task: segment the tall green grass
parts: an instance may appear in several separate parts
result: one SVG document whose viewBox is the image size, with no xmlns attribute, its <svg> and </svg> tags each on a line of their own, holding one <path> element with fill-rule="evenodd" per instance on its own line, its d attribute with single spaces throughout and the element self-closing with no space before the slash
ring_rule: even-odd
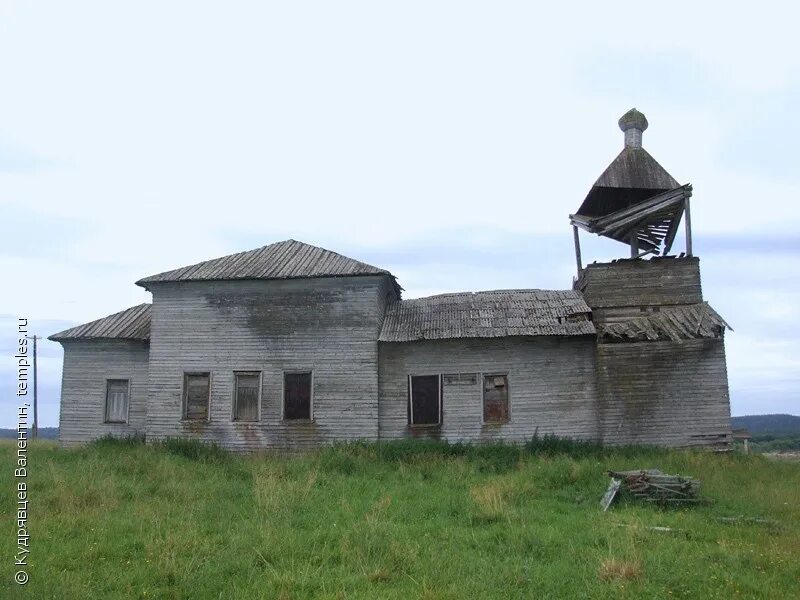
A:
<svg viewBox="0 0 800 600">
<path fill-rule="evenodd" d="M 48 443 L 33 444 L 29 454 L 31 549 L 30 581 L 24 588 L 13 583 L 14 446 L 3 446 L 5 465 L 0 472 L 0 501 L 7 525 L 0 597 L 17 598 L 621 598 L 790 598 L 798 596 L 800 544 L 800 463 L 771 462 L 757 456 L 669 451 L 651 448 L 612 448 L 542 437 L 522 446 L 504 445 L 476 446 L 417 441 L 370 444 L 341 444 L 303 455 L 237 456 L 216 447 L 178 439 L 146 445 L 139 440 L 101 440 L 80 449 L 65 450 Z M 600 512 L 599 499 L 608 484 L 607 469 L 654 468 L 701 478 L 706 505 L 682 509 L 665 509 L 629 502 L 618 503 L 607 513 Z M 734 516 L 758 517 L 766 520 L 720 521 Z"/>
</svg>

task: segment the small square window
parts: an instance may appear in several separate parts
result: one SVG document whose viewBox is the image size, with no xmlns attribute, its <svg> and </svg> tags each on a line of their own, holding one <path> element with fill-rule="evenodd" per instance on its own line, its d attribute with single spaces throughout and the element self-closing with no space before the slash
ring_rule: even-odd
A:
<svg viewBox="0 0 800 600">
<path fill-rule="evenodd" d="M 107 383 L 105 413 L 105 423 L 126 423 L 128 418 L 129 394 L 129 380 L 125 379 L 108 379 Z"/>
<path fill-rule="evenodd" d="M 260 384 L 261 378 L 259 372 L 237 372 L 235 375 L 235 382 L 233 402 L 233 420 L 238 421 L 258 421 L 259 415 Z"/>
<path fill-rule="evenodd" d="M 503 423 L 509 421 L 509 404 L 508 377 L 504 374 L 497 375 L 484 375 L 483 402 L 483 408 L 484 422 L 489 423 Z"/>
<path fill-rule="evenodd" d="M 286 372 L 284 375 L 284 411 L 283 415 L 285 420 L 312 420 L 312 372 Z"/>
<path fill-rule="evenodd" d="M 425 375 L 423 376 L 409 376 L 409 412 L 408 416 L 410 425 L 441 425 L 442 399 L 441 375 Z"/>
<path fill-rule="evenodd" d="M 184 375 L 183 414 L 183 418 L 187 420 L 208 420 L 209 412 L 210 384 L 210 373 L 187 373 Z"/>
</svg>

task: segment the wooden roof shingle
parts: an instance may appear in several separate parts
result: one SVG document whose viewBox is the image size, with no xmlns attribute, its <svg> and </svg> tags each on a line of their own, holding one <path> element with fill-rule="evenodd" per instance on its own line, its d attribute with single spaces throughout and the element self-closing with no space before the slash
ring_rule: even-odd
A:
<svg viewBox="0 0 800 600">
<path fill-rule="evenodd" d="M 598 326 L 598 337 L 611 341 L 649 341 L 664 340 L 679 341 L 706 338 L 717 338 L 723 335 L 725 328 L 731 329 L 724 319 L 705 301 L 697 304 L 668 307 L 661 307 L 660 311 L 620 322 L 613 322 Z"/>
<path fill-rule="evenodd" d="M 232 280 L 251 279 L 284 279 L 376 275 L 392 275 L 388 271 L 316 246 L 290 239 L 264 246 L 260 248 L 205 261 L 143 278 L 135 283 L 146 288 L 150 283 L 188 281 Z"/>
<path fill-rule="evenodd" d="M 94 321 L 71 328 L 52 335 L 47 338 L 53 341 L 101 339 L 150 340 L 151 304 L 144 303 Z"/>
<path fill-rule="evenodd" d="M 406 342 L 420 340 L 463 338 L 490 338 L 516 336 L 551 336 L 594 335 L 596 330 L 589 319 L 590 309 L 579 292 L 571 290 L 532 290 L 503 290 L 447 294 L 394 302 L 388 307 L 379 339 L 383 342 Z"/>
</svg>

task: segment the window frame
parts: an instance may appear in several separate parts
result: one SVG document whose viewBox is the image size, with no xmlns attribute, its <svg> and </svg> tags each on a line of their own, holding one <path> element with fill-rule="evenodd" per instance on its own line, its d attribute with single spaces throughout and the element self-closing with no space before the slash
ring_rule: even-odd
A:
<svg viewBox="0 0 800 600">
<path fill-rule="evenodd" d="M 407 379 L 407 395 L 408 399 L 407 410 L 407 425 L 411 428 L 437 428 L 442 426 L 443 422 L 443 378 L 441 373 L 429 373 L 427 374 L 408 374 Z M 413 412 L 413 377 L 438 377 L 438 421 L 435 423 L 414 423 Z"/>
<path fill-rule="evenodd" d="M 212 377 L 211 371 L 183 371 L 182 411 L 181 421 L 197 423 L 198 422 L 210 422 L 211 418 Z M 188 376 L 208 376 L 207 410 L 205 419 L 192 419 L 188 418 Z"/>
<path fill-rule="evenodd" d="M 281 384 L 281 422 L 292 423 L 310 423 L 314 422 L 314 403 L 315 397 L 314 382 L 315 378 L 313 369 L 292 369 L 282 371 Z M 286 418 L 286 375 L 292 374 L 310 374 L 309 384 L 310 388 L 309 397 L 309 418 Z"/>
<path fill-rule="evenodd" d="M 492 371 L 490 372 L 481 373 L 480 380 L 481 388 L 481 421 L 482 425 L 501 425 L 510 423 L 512 419 L 512 400 L 510 386 L 510 378 L 508 371 Z M 485 409 L 485 379 L 488 377 L 505 377 L 506 383 L 507 413 L 507 418 L 504 420 L 487 420 Z"/>
<path fill-rule="evenodd" d="M 105 379 L 106 384 L 105 389 L 103 419 L 103 423 L 113 425 L 128 424 L 130 415 L 131 391 L 131 378 L 113 377 Z M 108 405 L 108 398 L 109 384 L 112 382 L 124 381 L 127 383 L 126 396 L 126 405 L 125 418 L 123 421 L 111 420 L 109 418 Z"/>
<path fill-rule="evenodd" d="M 262 377 L 262 371 L 254 370 L 238 370 L 233 372 L 231 412 L 231 422 L 240 423 L 255 423 L 261 421 L 262 387 L 263 378 Z M 237 419 L 236 414 L 238 403 L 238 375 L 254 376 L 258 376 L 256 419 Z"/>
</svg>

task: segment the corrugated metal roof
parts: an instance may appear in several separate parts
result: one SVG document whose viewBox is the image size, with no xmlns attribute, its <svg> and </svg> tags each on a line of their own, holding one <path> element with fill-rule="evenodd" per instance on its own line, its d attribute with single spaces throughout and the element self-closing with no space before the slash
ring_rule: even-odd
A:
<svg viewBox="0 0 800 600">
<path fill-rule="evenodd" d="M 151 304 L 145 303 L 88 323 L 77 326 L 49 336 L 48 339 L 55 341 L 78 339 L 111 339 L 150 340 L 150 334 Z"/>
<path fill-rule="evenodd" d="M 392 275 L 387 271 L 325 249 L 294 240 L 287 240 L 267 245 L 260 248 L 206 261 L 143 278 L 135 283 L 144 287 L 149 283 L 186 281 L 253 279 L 283 279 L 375 275 Z"/>
<path fill-rule="evenodd" d="M 626 321 L 610 323 L 598 326 L 598 336 L 613 341 L 645 341 L 666 340 L 679 341 L 693 339 L 721 337 L 726 327 L 731 328 L 720 315 L 706 302 L 696 304 L 671 307 L 662 307 L 659 312 L 655 312 Z"/>
<path fill-rule="evenodd" d="M 513 336 L 578 335 L 591 335 L 595 333 L 594 325 L 589 319 L 590 309 L 579 292 L 570 290 L 499 290 L 491 291 L 446 294 L 423 298 L 397 301 L 389 306 L 379 339 L 384 342 L 404 342 L 420 340 L 462 338 L 488 338 Z"/>
</svg>

